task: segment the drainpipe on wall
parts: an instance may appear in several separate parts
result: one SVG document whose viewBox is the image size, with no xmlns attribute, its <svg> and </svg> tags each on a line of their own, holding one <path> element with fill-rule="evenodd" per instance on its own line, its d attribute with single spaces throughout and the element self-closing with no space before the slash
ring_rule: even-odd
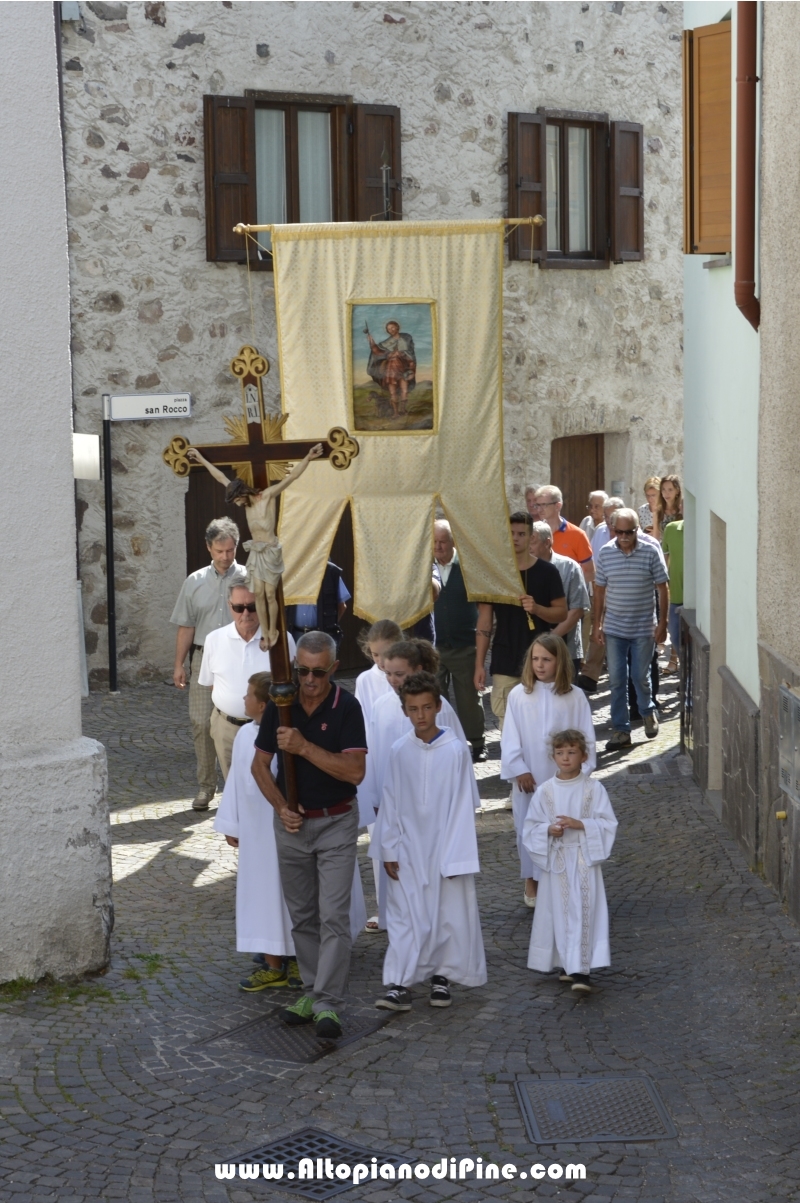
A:
<svg viewBox="0 0 800 1203">
<path fill-rule="evenodd" d="M 757 2 L 737 2 L 737 62 L 736 83 L 735 254 L 734 261 L 735 275 L 734 286 L 735 304 L 754 328 L 758 331 L 760 320 L 760 303 L 755 294 L 755 257 L 756 155 L 757 13 Z"/>
</svg>

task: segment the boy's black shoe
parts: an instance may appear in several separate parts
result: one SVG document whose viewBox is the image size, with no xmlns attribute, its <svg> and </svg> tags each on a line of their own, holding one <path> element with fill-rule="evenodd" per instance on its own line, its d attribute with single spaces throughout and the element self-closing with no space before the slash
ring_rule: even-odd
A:
<svg viewBox="0 0 800 1203">
<path fill-rule="evenodd" d="M 377 1008 L 397 1012 L 404 1012 L 412 1010 L 412 997 L 409 990 L 400 986 L 393 985 L 388 988 L 386 993 L 383 997 L 376 1000 L 375 1005 Z"/>
<path fill-rule="evenodd" d="M 449 1007 L 452 1002 L 447 978 L 441 975 L 433 975 L 431 981 L 431 989 L 429 1002 L 432 1007 Z"/>
<path fill-rule="evenodd" d="M 572 975 L 572 982 L 571 991 L 579 994 L 589 994 L 592 990 L 590 976 L 576 973 Z"/>
<path fill-rule="evenodd" d="M 558 980 L 561 982 L 573 982 L 574 976 L 570 974 L 563 968 L 559 972 L 559 976 Z"/>
</svg>

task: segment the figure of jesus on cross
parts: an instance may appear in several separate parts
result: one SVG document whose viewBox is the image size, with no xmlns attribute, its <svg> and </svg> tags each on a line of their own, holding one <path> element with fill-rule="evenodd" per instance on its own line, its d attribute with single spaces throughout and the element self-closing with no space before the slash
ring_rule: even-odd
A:
<svg viewBox="0 0 800 1203">
<path fill-rule="evenodd" d="M 276 500 L 278 495 L 297 479 L 306 469 L 311 461 L 324 455 L 323 444 L 317 443 L 281 481 L 261 490 L 252 487 L 237 477 L 231 480 L 218 468 L 203 457 L 197 448 L 187 447 L 185 454 L 187 458 L 205 467 L 214 479 L 226 487 L 225 502 L 246 507 L 248 527 L 252 538 L 243 543 L 243 549 L 248 552 L 246 585 L 255 595 L 255 604 L 261 627 L 260 648 L 266 652 L 279 640 L 279 605 L 276 593 L 284 570 L 282 549 L 276 534 Z"/>
</svg>

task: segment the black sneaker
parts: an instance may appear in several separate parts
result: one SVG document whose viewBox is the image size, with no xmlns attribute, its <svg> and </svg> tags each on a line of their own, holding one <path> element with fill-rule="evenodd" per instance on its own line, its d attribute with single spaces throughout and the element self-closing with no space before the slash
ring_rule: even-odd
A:
<svg viewBox="0 0 800 1203">
<path fill-rule="evenodd" d="M 328 1040 L 338 1040 L 342 1035 L 342 1027 L 337 1014 L 332 1010 L 324 1010 L 315 1014 L 315 1034 L 319 1039 Z"/>
<path fill-rule="evenodd" d="M 472 745 L 472 759 L 473 763 L 482 763 L 488 761 L 488 753 L 485 747 L 485 741 L 483 740 L 475 741 Z"/>
<path fill-rule="evenodd" d="M 376 1000 L 375 1005 L 377 1008 L 397 1012 L 404 1012 L 412 1010 L 412 997 L 409 990 L 400 986 L 393 985 L 388 988 L 386 993 L 383 997 Z"/>
<path fill-rule="evenodd" d="M 584 691 L 585 693 L 590 694 L 597 692 L 598 686 L 598 682 L 585 674 L 581 673 L 577 677 L 575 681 L 576 686 Z"/>
<path fill-rule="evenodd" d="M 441 975 L 433 975 L 431 981 L 431 989 L 429 1002 L 432 1007 L 438 1007 L 442 1008 L 449 1007 L 452 1001 L 447 978 Z"/>
<path fill-rule="evenodd" d="M 576 973 L 572 975 L 572 982 L 571 991 L 579 994 L 589 994 L 592 990 L 590 976 Z"/>
<path fill-rule="evenodd" d="M 569 974 L 566 970 L 562 968 L 559 972 L 558 980 L 561 982 L 567 982 L 571 983 L 574 979 L 573 975 Z"/>
</svg>

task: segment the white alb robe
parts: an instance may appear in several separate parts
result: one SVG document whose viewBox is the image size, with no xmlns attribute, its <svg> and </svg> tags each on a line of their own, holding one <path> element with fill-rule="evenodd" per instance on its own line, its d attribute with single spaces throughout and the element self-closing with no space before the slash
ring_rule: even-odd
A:
<svg viewBox="0 0 800 1203">
<path fill-rule="evenodd" d="M 412 730 L 411 720 L 405 715 L 399 695 L 390 686 L 390 692 L 378 698 L 373 705 L 371 718 L 367 728 L 367 743 L 368 751 L 365 778 L 358 788 L 358 794 L 361 824 L 372 824 L 375 820 L 375 812 L 380 804 L 390 752 L 395 742 Z M 471 752 L 456 712 L 446 698 L 442 698 L 442 704 L 437 720 L 437 726 L 450 728 L 461 743 Z M 472 778 L 474 806 L 479 808 L 480 802 L 473 771 Z"/>
<path fill-rule="evenodd" d="M 366 730 L 368 730 L 373 707 L 377 699 L 388 692 L 392 692 L 392 687 L 387 680 L 385 674 L 376 663 L 371 668 L 359 674 L 356 680 L 355 695 L 361 706 Z"/>
<path fill-rule="evenodd" d="M 214 821 L 214 830 L 239 839 L 236 893 L 236 926 L 237 952 L 266 953 L 278 956 L 294 956 L 291 921 L 283 895 L 273 825 L 275 812 L 256 784 L 251 771 L 259 723 L 251 722 L 239 729 L 233 744 L 231 767 Z M 356 862 L 350 908 L 351 933 L 354 940 L 364 926 L 367 916 L 360 876 Z"/>
<path fill-rule="evenodd" d="M 590 705 L 583 690 L 573 686 L 568 694 L 556 694 L 552 683 L 537 682 L 531 693 L 526 693 L 521 683 L 509 693 L 501 740 L 501 778 L 512 781 L 512 807 L 522 879 L 532 878 L 538 881 L 538 873 L 523 843 L 522 830 L 531 796 L 519 789 L 515 779 L 528 772 L 532 775 L 536 787 L 555 775 L 556 769 L 549 742 L 553 735 L 568 728 L 580 730 L 586 737 L 588 756 L 582 771 L 588 775 L 596 768 L 596 745 Z"/>
<path fill-rule="evenodd" d="M 239 729 L 233 744 L 231 767 L 214 821 L 214 830 L 239 839 L 236 893 L 236 944 L 238 952 L 267 953 L 278 956 L 293 956 L 292 923 L 283 897 L 273 825 L 274 810 L 261 792 L 252 775 L 251 768 L 254 756 L 254 742 L 259 730 L 258 722 L 250 722 Z"/>
<path fill-rule="evenodd" d="M 530 802 L 523 829 L 523 842 L 540 874 L 528 956 L 528 967 L 544 973 L 561 966 L 569 973 L 589 974 L 590 970 L 610 965 L 609 922 L 607 905 L 600 863 L 610 855 L 618 825 L 607 792 L 601 783 L 582 774 L 567 782 L 554 777 L 540 785 Z M 549 836 L 548 829 L 560 814 L 582 820 L 585 830 L 565 829 L 562 837 Z"/>
<path fill-rule="evenodd" d="M 384 963 L 383 982 L 407 987 L 437 973 L 468 987 L 486 983 L 486 965 L 474 879 L 479 867 L 473 796 L 472 752 L 448 727 L 431 743 L 425 743 L 412 731 L 396 741 L 391 750 L 382 797 L 370 851 L 372 858 L 399 863 L 399 881 L 392 880 L 384 873 L 389 944 Z"/>
</svg>

